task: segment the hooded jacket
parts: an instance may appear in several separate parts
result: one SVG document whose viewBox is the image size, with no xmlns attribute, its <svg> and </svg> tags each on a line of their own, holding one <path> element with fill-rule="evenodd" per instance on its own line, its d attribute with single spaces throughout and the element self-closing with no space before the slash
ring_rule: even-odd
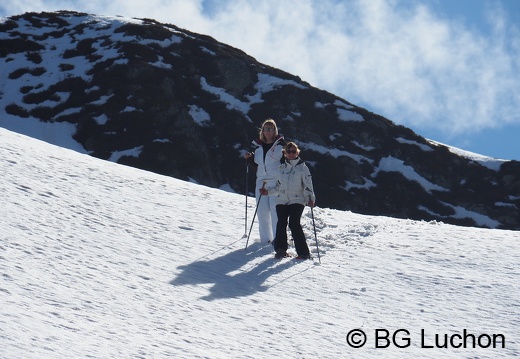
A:
<svg viewBox="0 0 520 359">
<path fill-rule="evenodd" d="M 305 205 L 311 200 L 315 203 L 315 196 L 313 188 L 312 177 L 309 169 L 303 161 L 299 158 L 292 160 L 287 160 L 279 166 L 279 177 L 275 189 L 278 194 L 276 201 L 277 205 L 281 205 L 300 204 Z"/>
</svg>

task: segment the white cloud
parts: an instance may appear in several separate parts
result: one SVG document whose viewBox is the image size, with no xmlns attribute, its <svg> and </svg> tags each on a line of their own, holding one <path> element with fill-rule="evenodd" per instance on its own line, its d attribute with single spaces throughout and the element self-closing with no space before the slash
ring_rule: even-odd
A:
<svg viewBox="0 0 520 359">
<path fill-rule="evenodd" d="M 241 49 L 259 61 L 297 75 L 314 86 L 319 87 L 407 126 L 428 128 L 447 133 L 456 134 L 520 122 L 518 111 L 520 100 L 520 32 L 500 6 L 486 8 L 491 36 L 478 32 L 464 24 L 437 15 L 427 6 L 428 2 L 406 2 L 402 0 L 330 0 L 272 1 L 243 0 L 200 1 L 177 0 L 167 1 L 153 0 L 129 2 L 125 0 L 77 2 L 71 1 L 35 1 L 16 0 L 0 6 L 0 14 L 9 15 L 32 11 L 68 9 L 104 15 L 117 15 L 152 18 L 162 22 L 171 23 L 188 30 L 209 35 L 220 41 Z"/>
</svg>

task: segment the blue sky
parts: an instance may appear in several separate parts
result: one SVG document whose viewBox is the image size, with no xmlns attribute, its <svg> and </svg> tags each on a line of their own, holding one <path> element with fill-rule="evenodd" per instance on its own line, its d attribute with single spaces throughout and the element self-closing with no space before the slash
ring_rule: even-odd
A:
<svg viewBox="0 0 520 359">
<path fill-rule="evenodd" d="M 264 63 L 297 75 L 312 85 L 330 92 L 412 129 L 421 136 L 470 151 L 499 158 L 520 160 L 520 65 L 520 1 L 516 0 L 228 0 L 201 1 L 165 0 L 96 0 L 81 2 L 69 0 L 12 0 L 0 6 L 0 16 L 16 15 L 29 11 L 77 10 L 99 15 L 118 15 L 130 17 L 151 18 L 213 37 L 217 40 L 239 48 Z"/>
</svg>

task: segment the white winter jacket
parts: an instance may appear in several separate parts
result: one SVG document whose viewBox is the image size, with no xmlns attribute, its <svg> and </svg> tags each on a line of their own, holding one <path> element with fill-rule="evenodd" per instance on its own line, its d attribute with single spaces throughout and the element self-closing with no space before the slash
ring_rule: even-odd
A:
<svg viewBox="0 0 520 359">
<path fill-rule="evenodd" d="M 287 160 L 279 166 L 279 177 L 275 189 L 278 194 L 276 201 L 277 205 L 286 205 L 298 203 L 299 204 L 306 205 L 311 200 L 315 203 L 315 196 L 313 188 L 312 178 L 309 169 L 301 159 L 298 158 L 290 161 Z"/>
<path fill-rule="evenodd" d="M 265 161 L 264 158 L 264 151 L 261 142 L 256 141 L 252 142 L 258 147 L 254 152 L 254 161 L 258 166 L 256 170 L 256 183 L 257 189 L 261 188 L 265 181 L 265 188 L 275 188 L 278 177 L 278 168 L 283 155 L 283 138 L 281 135 L 273 144 L 272 146 L 265 155 Z"/>
</svg>

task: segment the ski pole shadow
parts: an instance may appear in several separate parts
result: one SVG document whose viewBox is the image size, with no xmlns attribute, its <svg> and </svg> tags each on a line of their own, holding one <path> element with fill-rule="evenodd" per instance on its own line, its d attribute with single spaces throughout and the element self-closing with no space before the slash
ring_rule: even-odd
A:
<svg viewBox="0 0 520 359">
<path fill-rule="evenodd" d="M 185 285 L 214 284 L 209 290 L 209 294 L 201 298 L 209 301 L 218 299 L 244 297 L 268 290 L 270 287 L 263 284 L 270 276 L 280 272 L 292 264 L 288 263 L 279 263 L 274 261 L 271 255 L 272 251 L 271 246 L 262 246 L 255 243 L 249 247 L 247 251 L 242 248 L 229 252 L 224 255 L 208 260 L 200 259 L 186 265 L 179 266 L 180 273 L 175 278 L 170 281 L 170 284 L 176 286 Z M 242 268 L 259 256 L 267 257 L 262 262 L 252 265 L 245 269 Z"/>
</svg>

